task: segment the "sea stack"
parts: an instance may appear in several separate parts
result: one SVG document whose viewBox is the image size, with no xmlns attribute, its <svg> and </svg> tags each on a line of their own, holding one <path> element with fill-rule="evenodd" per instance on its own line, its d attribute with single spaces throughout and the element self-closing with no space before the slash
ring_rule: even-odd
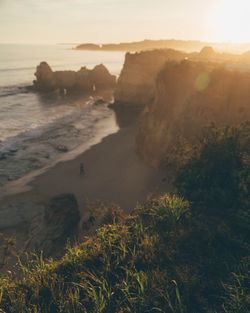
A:
<svg viewBox="0 0 250 313">
<path fill-rule="evenodd" d="M 36 78 L 34 82 L 34 89 L 41 92 L 54 91 L 58 90 L 64 93 L 78 93 L 91 92 L 100 90 L 105 89 L 111 89 L 115 87 L 116 81 L 116 76 L 110 74 L 108 70 L 103 64 L 97 65 L 94 69 L 90 70 L 83 66 L 79 71 L 52 71 L 51 67 L 45 62 L 41 62 L 37 67 L 35 74 Z"/>
</svg>

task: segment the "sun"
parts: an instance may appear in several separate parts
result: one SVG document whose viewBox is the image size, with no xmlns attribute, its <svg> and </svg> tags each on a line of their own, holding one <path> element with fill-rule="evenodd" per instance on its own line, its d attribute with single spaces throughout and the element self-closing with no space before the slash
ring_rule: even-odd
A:
<svg viewBox="0 0 250 313">
<path fill-rule="evenodd" d="M 250 0 L 220 0 L 216 9 L 215 10 L 215 14 L 213 23 L 216 34 L 215 35 L 218 41 L 228 41 L 237 43 L 242 42 L 250 42 Z"/>
</svg>

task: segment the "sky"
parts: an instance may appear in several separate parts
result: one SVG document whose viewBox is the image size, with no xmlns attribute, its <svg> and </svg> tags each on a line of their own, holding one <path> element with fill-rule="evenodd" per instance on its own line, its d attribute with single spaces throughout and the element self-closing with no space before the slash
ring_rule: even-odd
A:
<svg viewBox="0 0 250 313">
<path fill-rule="evenodd" d="M 0 43 L 73 43 L 92 42 L 99 43 L 133 41 L 147 39 L 174 39 L 234 42 L 250 42 L 250 0 L 120 0 L 0 0 Z"/>
</svg>

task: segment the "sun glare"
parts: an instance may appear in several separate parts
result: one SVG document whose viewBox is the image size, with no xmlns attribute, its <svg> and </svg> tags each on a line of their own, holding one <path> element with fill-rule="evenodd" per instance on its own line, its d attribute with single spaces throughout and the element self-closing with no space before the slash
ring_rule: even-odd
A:
<svg viewBox="0 0 250 313">
<path fill-rule="evenodd" d="M 250 0 L 221 0 L 218 5 L 217 9 L 215 13 L 215 18 L 214 22 L 216 35 L 217 40 L 222 41 L 228 41 L 237 43 L 242 42 L 250 42 L 250 21 L 249 17 L 250 13 Z"/>
</svg>

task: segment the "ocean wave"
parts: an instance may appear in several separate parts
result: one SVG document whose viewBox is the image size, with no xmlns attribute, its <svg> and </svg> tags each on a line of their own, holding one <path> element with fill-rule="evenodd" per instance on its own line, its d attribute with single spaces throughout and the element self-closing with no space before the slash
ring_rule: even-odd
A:
<svg viewBox="0 0 250 313">
<path fill-rule="evenodd" d="M 6 97 L 23 93 L 27 93 L 29 91 L 27 90 L 28 84 L 18 84 L 20 85 L 4 86 L 0 86 L 0 98 L 2 97 Z"/>
<path fill-rule="evenodd" d="M 58 160 L 64 156 L 71 155 L 75 150 L 89 142 L 93 141 L 97 133 L 102 137 L 104 133 L 111 130 L 116 131 L 117 127 L 113 113 L 106 105 L 97 107 L 91 104 L 87 105 L 80 110 L 77 110 L 66 116 L 62 117 L 43 125 L 34 125 L 34 128 L 22 132 L 15 136 L 9 137 L 2 141 L 0 139 L 0 187 L 8 181 L 16 179 L 36 169 L 41 168 Z M 104 129 L 102 125 L 106 126 Z"/>
<path fill-rule="evenodd" d="M 24 129 L 18 132 L 17 134 L 8 136 L 0 142 L 0 152 L 2 148 L 4 151 L 12 148 L 21 143 L 25 141 L 41 139 L 46 134 L 53 134 L 54 137 L 56 132 L 59 138 L 62 134 L 60 133 L 63 132 L 63 136 L 67 135 L 67 133 L 65 134 L 66 125 L 68 126 L 72 126 L 77 129 L 81 126 L 86 132 L 90 129 L 92 129 L 94 124 L 100 120 L 110 115 L 110 111 L 105 105 L 99 107 L 93 106 L 93 99 L 85 101 L 85 105 L 80 109 L 75 108 L 77 107 L 72 107 L 58 115 L 42 123 L 38 119 L 36 124 L 34 121 L 32 124 L 30 124 L 28 129 Z M 9 125 L 8 129 L 9 133 L 20 128 L 10 127 Z"/>
<path fill-rule="evenodd" d="M 34 70 L 34 66 L 30 66 L 32 67 L 22 67 L 6 68 L 2 68 L 0 69 L 0 73 L 2 72 L 17 71 L 30 70 Z"/>
</svg>

